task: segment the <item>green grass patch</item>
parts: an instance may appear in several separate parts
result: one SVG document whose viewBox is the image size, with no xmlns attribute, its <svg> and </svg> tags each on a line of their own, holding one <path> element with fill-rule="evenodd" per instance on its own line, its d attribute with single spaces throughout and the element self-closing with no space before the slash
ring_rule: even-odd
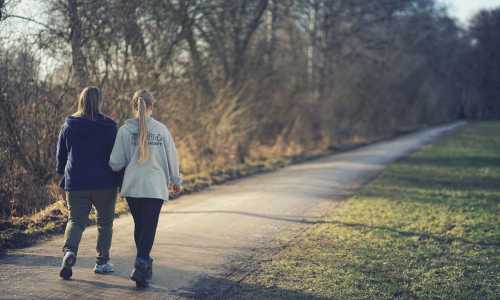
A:
<svg viewBox="0 0 500 300">
<path fill-rule="evenodd" d="M 263 264 L 260 271 L 246 279 L 241 285 L 238 297 L 244 299 L 303 299 L 500 299 L 500 122 L 483 122 L 469 125 L 458 132 L 388 167 L 381 176 L 343 204 L 321 224 L 315 226 L 270 261 Z"/>
</svg>

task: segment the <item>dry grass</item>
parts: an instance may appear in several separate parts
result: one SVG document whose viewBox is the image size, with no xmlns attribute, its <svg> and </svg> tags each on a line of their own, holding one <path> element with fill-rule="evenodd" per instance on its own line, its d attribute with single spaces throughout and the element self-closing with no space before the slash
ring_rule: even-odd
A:
<svg viewBox="0 0 500 300">
<path fill-rule="evenodd" d="M 235 164 L 231 167 L 217 169 L 213 166 L 205 171 L 184 176 L 184 195 L 201 191 L 213 185 L 223 184 L 228 181 L 250 176 L 261 173 L 270 172 L 292 164 L 319 158 L 323 156 L 353 149 L 378 140 L 370 140 L 362 139 L 354 143 L 339 145 L 332 147 L 323 151 L 317 150 L 305 154 L 276 156 L 281 151 L 271 150 L 265 154 L 272 157 L 259 160 L 254 160 L 239 164 Z M 14 218 L 11 221 L 0 223 L 0 252 L 6 249 L 20 248 L 25 247 L 51 235 L 63 233 L 66 225 L 68 213 L 63 191 L 55 184 L 51 184 L 48 188 L 49 194 L 54 203 L 39 211 L 31 215 Z M 128 207 L 126 203 L 123 199 L 119 198 L 116 205 L 115 212 L 116 217 L 129 212 Z M 91 213 L 90 220 L 91 225 L 95 223 L 95 216 Z"/>
</svg>

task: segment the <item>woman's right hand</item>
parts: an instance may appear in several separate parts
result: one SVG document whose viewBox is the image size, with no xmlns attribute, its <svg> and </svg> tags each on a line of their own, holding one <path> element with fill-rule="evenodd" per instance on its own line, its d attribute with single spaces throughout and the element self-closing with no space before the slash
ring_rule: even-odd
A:
<svg viewBox="0 0 500 300">
<path fill-rule="evenodd" d="M 171 191 L 171 195 L 172 193 L 173 198 L 177 198 L 182 192 L 182 187 L 181 185 L 173 184 L 170 189 Z"/>
<path fill-rule="evenodd" d="M 180 194 L 182 191 L 182 186 L 180 185 L 174 184 L 173 187 L 173 191 L 176 196 Z"/>
</svg>

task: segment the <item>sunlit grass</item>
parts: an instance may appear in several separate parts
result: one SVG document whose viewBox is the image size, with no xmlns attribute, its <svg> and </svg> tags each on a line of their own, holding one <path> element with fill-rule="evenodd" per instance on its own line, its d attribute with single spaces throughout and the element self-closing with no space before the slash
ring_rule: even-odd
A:
<svg viewBox="0 0 500 300">
<path fill-rule="evenodd" d="M 326 223 L 315 226 L 271 261 L 263 266 L 261 271 L 247 279 L 242 290 L 242 298 L 379 299 L 498 299 L 500 295 L 500 123 L 471 124 L 455 135 L 444 140 L 392 165 L 384 171 L 383 175 L 358 193 L 325 219 Z"/>
</svg>

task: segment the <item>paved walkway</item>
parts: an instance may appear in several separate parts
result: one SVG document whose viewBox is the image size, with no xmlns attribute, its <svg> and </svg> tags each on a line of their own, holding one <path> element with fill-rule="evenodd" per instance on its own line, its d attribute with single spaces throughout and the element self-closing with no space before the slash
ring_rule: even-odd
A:
<svg viewBox="0 0 500 300">
<path fill-rule="evenodd" d="M 288 167 L 275 172 L 256 176 L 212 188 L 207 191 L 183 197 L 164 206 L 152 255 L 156 260 L 152 287 L 143 291 L 136 290 L 134 284 L 128 278 L 135 252 L 132 233 L 133 223 L 131 216 L 125 216 L 115 219 L 113 244 L 111 254 L 116 271 L 113 275 L 96 275 L 92 273 L 95 251 L 96 227 L 89 227 L 84 234 L 78 259 L 71 282 L 58 279 L 58 272 L 61 256 L 62 237 L 58 236 L 29 248 L 9 252 L 6 256 L 0 259 L 0 299 L 155 299 L 204 298 L 207 292 L 216 295 L 222 286 L 230 284 L 234 274 L 252 254 L 273 250 L 276 238 L 287 232 L 314 224 L 322 214 L 333 209 L 340 199 L 350 194 L 376 176 L 389 163 L 435 140 L 442 135 L 463 125 L 463 122 L 434 128 L 395 139 L 313 161 Z"/>
</svg>

